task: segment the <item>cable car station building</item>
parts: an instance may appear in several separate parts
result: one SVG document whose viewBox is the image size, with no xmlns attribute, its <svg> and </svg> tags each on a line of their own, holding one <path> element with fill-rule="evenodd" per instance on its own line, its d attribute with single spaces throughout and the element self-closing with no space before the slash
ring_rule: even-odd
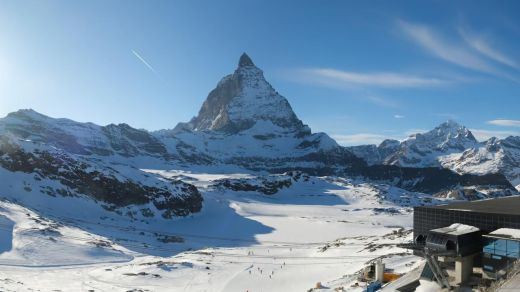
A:
<svg viewBox="0 0 520 292">
<path fill-rule="evenodd" d="M 471 278 L 475 268 L 481 271 L 483 279 L 496 279 L 504 276 L 509 267 L 520 258 L 520 196 L 509 197 L 476 201 L 455 203 L 444 205 L 414 207 L 414 249 L 416 253 L 425 257 L 428 263 L 422 273 L 421 277 L 435 281 L 444 287 L 450 287 L 451 283 L 460 284 L 468 282 Z"/>
</svg>

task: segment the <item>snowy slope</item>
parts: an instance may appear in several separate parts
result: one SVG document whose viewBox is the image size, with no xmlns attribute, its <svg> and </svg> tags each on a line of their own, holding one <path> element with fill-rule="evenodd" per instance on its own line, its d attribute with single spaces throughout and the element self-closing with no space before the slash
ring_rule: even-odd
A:
<svg viewBox="0 0 520 292">
<path fill-rule="evenodd" d="M 473 173 L 477 174 L 492 173 L 502 173 L 510 180 L 513 185 L 520 187 L 520 137 L 510 137 L 503 139 L 492 138 L 477 147 L 468 149 L 463 152 L 440 158 L 441 164 L 460 173 Z"/>
<path fill-rule="evenodd" d="M 10 135 L 4 135 L 0 141 L 0 194 L 4 197 L 21 202 L 26 206 L 32 206 L 33 203 L 46 205 L 54 198 L 70 201 L 69 206 L 75 203 L 92 202 L 105 209 L 137 219 L 143 219 L 159 216 L 166 218 L 171 218 L 177 216 L 184 216 L 200 210 L 202 202 L 200 194 L 194 186 L 175 180 L 166 180 L 152 176 L 134 167 L 81 155 L 76 155 L 43 143 L 19 139 Z"/>
<path fill-rule="evenodd" d="M 116 125 L 100 126 L 90 123 L 81 123 L 66 119 L 57 119 L 46 116 L 29 109 L 30 110 L 21 110 L 11 113 L 4 118 L 0 119 L 0 137 L 8 133 L 18 138 L 46 144 L 63 150 L 73 154 L 90 155 L 98 155 L 107 159 L 111 156 L 117 155 L 128 157 L 141 155 L 161 158 L 165 160 L 169 158 L 163 145 L 147 132 L 143 130 L 137 130 L 125 124 Z"/>
<path fill-rule="evenodd" d="M 306 291 L 318 282 L 328 283 L 331 290 L 338 286 L 350 286 L 355 280 L 357 272 L 364 267 L 366 262 L 381 257 L 389 267 L 403 273 L 413 268 L 420 259 L 394 246 L 410 238 L 412 206 L 436 203 L 440 200 L 425 194 L 412 193 L 387 185 L 367 184 L 361 181 L 327 177 L 311 177 L 296 173 L 271 177 L 239 173 L 221 175 L 179 171 L 147 170 L 169 179 L 181 177 L 200 188 L 206 202 L 205 208 L 197 215 L 176 220 L 174 225 L 159 218 L 153 219 L 148 223 L 134 220 L 130 225 L 127 217 L 102 210 L 73 214 L 50 204 L 36 212 L 9 202 L 0 202 L 0 219 L 12 236 L 11 245 L 2 243 L 0 258 L 0 291 L 26 291 L 37 288 L 41 291 L 63 290 L 72 291 L 127 291 L 133 289 L 151 291 Z M 290 180 L 291 184 L 270 195 L 255 191 L 230 190 L 221 184 L 223 180 L 244 180 L 252 184 L 262 185 L 264 181 Z M 50 243 L 56 244 L 47 248 Z"/>
<path fill-rule="evenodd" d="M 7 264 L 12 266 L 27 267 L 56 266 L 79 265 L 98 263 L 113 263 L 130 261 L 134 258 L 123 250 L 111 246 L 105 238 L 74 227 L 68 226 L 60 222 L 47 219 L 32 211 L 15 204 L 4 201 L 0 203 L 0 211 L 2 242 L 0 249 L 0 263 L 3 265 Z M 100 248 L 96 246 L 105 244 L 106 248 Z"/>
</svg>

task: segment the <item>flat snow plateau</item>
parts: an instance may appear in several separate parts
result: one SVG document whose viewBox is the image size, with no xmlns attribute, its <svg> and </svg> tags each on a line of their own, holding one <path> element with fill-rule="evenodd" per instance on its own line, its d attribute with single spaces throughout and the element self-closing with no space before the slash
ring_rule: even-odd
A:
<svg viewBox="0 0 520 292">
<path fill-rule="evenodd" d="M 52 209 L 52 203 L 43 209 L 33 210 L 22 207 L 12 200 L 0 201 L 0 291 L 307 291 L 320 281 L 324 288 L 314 291 L 328 291 L 341 286 L 350 291 L 362 291 L 362 287 L 353 287 L 358 273 L 371 260 L 382 258 L 387 267 L 398 273 L 406 273 L 421 264 L 420 259 L 394 245 L 411 239 L 412 215 L 411 206 L 430 203 L 437 200 L 427 195 L 409 192 L 385 185 L 369 184 L 332 177 L 313 177 L 296 181 L 271 196 L 251 191 L 235 191 L 215 186 L 215 182 L 224 179 L 256 179 L 252 174 L 209 174 L 184 171 L 161 171 L 147 170 L 147 172 L 166 177 L 177 177 L 196 185 L 204 195 L 204 206 L 202 212 L 182 219 L 147 222 L 131 221 L 128 217 L 111 214 L 101 217 L 102 212 L 93 212 L 90 218 L 83 213 L 74 218 L 70 214 Z"/>
</svg>

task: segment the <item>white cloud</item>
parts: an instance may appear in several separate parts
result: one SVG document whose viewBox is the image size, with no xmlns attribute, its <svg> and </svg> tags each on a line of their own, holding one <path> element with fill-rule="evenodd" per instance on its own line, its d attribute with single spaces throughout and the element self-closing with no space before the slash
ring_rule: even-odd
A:
<svg viewBox="0 0 520 292">
<path fill-rule="evenodd" d="M 399 108 L 400 106 L 398 103 L 388 98 L 383 97 L 370 94 L 359 94 L 361 95 L 357 96 L 358 98 L 365 99 L 372 103 L 383 107 L 394 108 Z"/>
<path fill-rule="evenodd" d="M 500 63 L 504 64 L 513 68 L 519 69 L 520 67 L 518 63 L 510 57 L 501 52 L 497 49 L 492 47 L 488 41 L 482 37 L 469 32 L 468 30 L 459 27 L 459 32 L 467 44 L 472 48 L 489 58 Z"/>
<path fill-rule="evenodd" d="M 395 113 L 394 118 L 398 119 L 402 119 L 406 117 L 403 115 L 396 114 Z"/>
<path fill-rule="evenodd" d="M 369 74 L 346 72 L 333 69 L 303 69 L 295 69 L 285 70 L 283 77 L 291 81 L 307 85 L 314 85 L 327 88 L 349 92 L 351 98 L 366 101 L 379 106 L 391 108 L 400 108 L 401 106 L 396 100 L 395 98 L 386 97 L 374 92 L 369 85 Z M 365 85 L 361 86 L 361 80 L 357 83 L 353 81 L 346 80 L 341 77 L 341 72 L 349 74 L 362 75 Z"/>
<path fill-rule="evenodd" d="M 498 126 L 513 127 L 520 127 L 520 120 L 499 119 L 494 119 L 496 120 L 491 120 L 487 122 L 489 124 Z"/>
<path fill-rule="evenodd" d="M 381 87 L 405 87 L 409 88 L 414 87 L 428 87 L 442 85 L 448 82 L 437 78 L 430 78 L 398 73 L 388 72 L 363 73 L 326 68 L 314 68 L 310 69 L 302 69 L 298 72 L 305 77 L 309 81 L 326 85 L 357 85 Z"/>
<path fill-rule="evenodd" d="M 411 135 L 419 133 L 423 133 L 429 131 L 424 129 L 410 129 L 403 132 L 397 132 L 397 134 L 395 130 L 385 130 L 384 132 L 388 133 L 387 135 L 383 134 L 369 133 L 341 134 L 332 134 L 331 137 L 337 141 L 340 145 L 349 146 L 365 145 L 372 144 L 379 145 L 383 141 L 387 139 L 399 140 L 402 141 Z"/>
<path fill-rule="evenodd" d="M 376 145 L 380 144 L 383 140 L 388 139 L 394 139 L 393 137 L 379 134 L 365 133 L 356 133 L 358 134 L 344 135 L 339 134 L 337 135 L 331 135 L 332 138 L 336 140 L 340 144 L 346 146 L 364 145 L 369 144 L 376 144 Z"/>
<path fill-rule="evenodd" d="M 398 25 L 402 32 L 414 42 L 433 55 L 450 63 L 470 69 L 491 74 L 498 74 L 497 70 L 487 63 L 486 61 L 463 46 L 451 42 L 446 40 L 437 33 L 428 27 L 403 21 L 404 20 L 398 20 Z"/>
<path fill-rule="evenodd" d="M 415 134 L 424 133 L 429 131 L 430 130 L 422 129 L 410 129 L 404 132 L 404 133 L 407 137 Z"/>
<path fill-rule="evenodd" d="M 482 129 L 470 129 L 470 130 L 478 141 L 483 141 L 487 140 L 493 137 L 501 138 L 505 138 L 511 136 L 520 136 L 520 132 L 512 131 L 498 131 Z"/>
</svg>

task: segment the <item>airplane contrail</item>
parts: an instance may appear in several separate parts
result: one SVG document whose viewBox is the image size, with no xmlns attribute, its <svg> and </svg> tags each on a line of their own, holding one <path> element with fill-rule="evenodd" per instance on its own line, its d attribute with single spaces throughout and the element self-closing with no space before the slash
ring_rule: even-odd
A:
<svg viewBox="0 0 520 292">
<path fill-rule="evenodd" d="M 134 50 L 132 50 L 132 52 L 146 67 L 154 73 L 157 77 L 161 79 L 161 78 L 157 71 L 142 57 L 139 53 Z"/>
</svg>

